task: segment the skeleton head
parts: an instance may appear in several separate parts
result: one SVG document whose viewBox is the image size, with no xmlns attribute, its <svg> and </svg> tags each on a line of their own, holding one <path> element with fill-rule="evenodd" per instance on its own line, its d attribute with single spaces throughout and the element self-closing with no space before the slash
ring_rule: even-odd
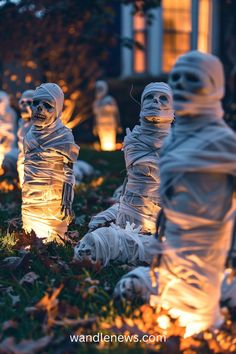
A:
<svg viewBox="0 0 236 354">
<path fill-rule="evenodd" d="M 196 51 L 191 51 L 179 57 L 170 74 L 169 83 L 173 91 L 174 105 L 178 115 L 182 116 L 186 115 L 193 114 L 197 105 L 208 105 L 217 100 L 219 101 L 223 96 L 224 88 L 224 80 L 222 66 L 218 58 L 210 54 L 203 53 Z"/>
<path fill-rule="evenodd" d="M 28 90 L 24 92 L 23 93 L 19 101 L 19 106 L 21 113 L 21 117 L 25 120 L 27 120 L 31 118 L 32 114 L 31 106 L 32 102 L 32 99 L 34 94 L 34 90 Z"/>
<path fill-rule="evenodd" d="M 92 261 L 97 261 L 96 256 L 96 251 L 94 238 L 92 234 L 93 233 L 88 233 L 83 237 L 81 241 L 78 242 L 74 249 L 74 259 L 81 261 L 85 260 L 83 259 L 88 259 Z"/>
<path fill-rule="evenodd" d="M 42 129 L 50 125 L 55 121 L 57 117 L 56 112 L 55 102 L 52 98 L 38 99 L 34 98 L 32 104 L 32 119 L 33 123 L 37 129 Z"/>
<path fill-rule="evenodd" d="M 155 111 L 156 110 L 161 112 L 162 111 L 168 110 L 170 107 L 170 97 L 166 93 L 158 92 L 150 92 L 145 95 L 143 99 L 142 108 L 143 110 L 148 112 L 151 110 Z M 145 118 L 147 121 L 155 123 L 155 122 L 159 121 L 158 117 L 156 116 L 146 116 Z"/>
<path fill-rule="evenodd" d="M 9 102 L 9 98 L 8 94 L 4 91 L 0 91 L 0 115 L 3 115 L 5 112 L 10 103 Z"/>
<path fill-rule="evenodd" d="M 108 90 L 108 86 L 107 82 L 106 82 L 102 80 L 97 80 L 99 81 L 96 81 L 95 87 L 95 91 L 96 99 L 101 99 L 107 94 Z"/>
<path fill-rule="evenodd" d="M 138 278 L 130 275 L 121 279 L 117 284 L 114 291 L 114 298 L 119 301 L 122 300 L 130 301 L 137 300 L 144 300 L 143 291 L 143 285 L 142 280 Z"/>
<path fill-rule="evenodd" d="M 161 117 L 169 118 L 173 118 L 172 101 L 173 103 L 172 97 L 172 93 L 170 87 L 166 83 L 160 82 L 155 82 L 147 85 L 144 90 L 141 97 L 141 108 L 140 117 L 146 121 L 150 122 L 155 124 L 160 122 Z"/>
</svg>

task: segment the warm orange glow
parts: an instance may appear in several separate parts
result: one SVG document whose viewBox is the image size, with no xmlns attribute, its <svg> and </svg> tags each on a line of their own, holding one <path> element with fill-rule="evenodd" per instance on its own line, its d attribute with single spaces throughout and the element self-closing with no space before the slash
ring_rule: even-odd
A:
<svg viewBox="0 0 236 354">
<path fill-rule="evenodd" d="M 28 61 L 27 64 L 28 67 L 32 69 L 36 69 L 37 68 L 37 64 L 36 63 L 32 61 Z"/>
<path fill-rule="evenodd" d="M 191 0 L 185 0 L 181 1 L 177 0 L 162 0 L 163 16 L 164 31 L 163 44 L 163 70 L 166 72 L 170 71 L 178 56 L 184 53 L 190 49 L 191 23 Z"/>
<path fill-rule="evenodd" d="M 170 319 L 169 317 L 165 315 L 162 315 L 157 318 L 157 322 L 160 328 L 164 330 L 168 329 L 170 327 L 171 321 L 170 323 Z"/>
<path fill-rule="evenodd" d="M 12 81 L 16 81 L 18 77 L 16 77 L 18 76 L 14 74 L 10 76 L 10 80 Z"/>
<path fill-rule="evenodd" d="M 101 150 L 106 151 L 112 151 L 116 150 L 116 127 L 111 127 L 108 132 L 107 128 L 106 130 L 100 129 L 98 131 L 99 141 L 100 139 Z"/>
<path fill-rule="evenodd" d="M 134 16 L 133 20 L 134 36 L 134 41 L 137 42 L 142 45 L 143 49 L 143 50 L 139 48 L 136 46 L 134 48 L 134 72 L 138 73 L 142 73 L 145 72 L 146 68 L 145 48 L 146 44 L 145 27 L 145 17 L 143 16 L 139 13 L 138 13 Z"/>
<path fill-rule="evenodd" d="M 6 192 L 13 191 L 14 189 L 14 185 L 10 183 L 6 180 L 2 180 L 4 181 L 0 182 L 0 191 L 2 192 Z M 1 170 L 0 173 L 1 175 Z"/>
<path fill-rule="evenodd" d="M 2 170 L 3 172 L 2 168 L 2 164 L 4 159 L 5 154 L 3 149 L 4 148 L 0 146 L 0 174 L 1 176 L 3 174 Z"/>
<path fill-rule="evenodd" d="M 32 78 L 31 75 L 26 75 L 25 80 L 26 83 L 28 83 L 32 82 Z"/>
<path fill-rule="evenodd" d="M 90 183 L 91 187 L 95 188 L 101 186 L 104 182 L 104 178 L 102 177 L 97 177 L 99 178 L 95 179 Z"/>
<path fill-rule="evenodd" d="M 199 5 L 198 26 L 198 47 L 197 49 L 203 52 L 209 53 L 211 50 L 211 24 L 212 2 L 209 0 L 199 0 Z"/>
<path fill-rule="evenodd" d="M 123 146 L 123 144 L 121 143 L 116 143 L 116 150 L 121 150 Z"/>
</svg>

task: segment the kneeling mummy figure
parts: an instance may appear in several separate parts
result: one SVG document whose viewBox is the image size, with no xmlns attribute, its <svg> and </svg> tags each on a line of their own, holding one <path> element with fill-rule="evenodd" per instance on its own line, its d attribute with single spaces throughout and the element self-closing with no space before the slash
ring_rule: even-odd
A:
<svg viewBox="0 0 236 354">
<path fill-rule="evenodd" d="M 145 263 L 150 264 L 152 257 L 151 251 L 156 240 L 149 235 L 155 233 L 156 221 L 157 216 L 161 208 L 159 192 L 160 182 L 159 155 L 163 140 L 167 136 L 174 117 L 174 112 L 172 108 L 172 92 L 170 86 L 162 82 L 155 82 L 147 85 L 144 89 L 141 98 L 140 125 L 136 125 L 132 132 L 127 129 L 127 134 L 124 140 L 123 148 L 127 172 L 127 182 L 119 202 L 107 210 L 94 217 L 89 224 L 90 232 L 84 236 L 75 249 L 75 258 L 82 259 L 89 256 L 93 260 L 99 260 L 103 265 L 107 265 L 110 260 L 131 263 L 129 264 Z M 96 228 L 100 225 L 113 219 L 116 221 L 116 228 L 112 227 Z M 117 243 L 119 248 L 119 253 L 116 248 Z"/>
<path fill-rule="evenodd" d="M 64 94 L 58 85 L 53 83 L 45 83 L 36 88 L 33 98 L 32 107 L 32 122 L 33 124 L 24 139 L 24 151 L 25 155 L 24 168 L 24 181 L 22 189 L 22 217 L 24 230 L 28 232 L 34 231 L 38 237 L 48 240 L 59 239 L 63 237 L 71 220 L 73 214 L 72 209 L 72 205 L 74 193 L 73 189 L 75 181 L 73 170 L 73 164 L 76 160 L 79 152 L 79 147 L 75 144 L 73 135 L 70 129 L 66 128 L 63 124 L 60 118 L 62 111 L 64 99 Z"/>
</svg>

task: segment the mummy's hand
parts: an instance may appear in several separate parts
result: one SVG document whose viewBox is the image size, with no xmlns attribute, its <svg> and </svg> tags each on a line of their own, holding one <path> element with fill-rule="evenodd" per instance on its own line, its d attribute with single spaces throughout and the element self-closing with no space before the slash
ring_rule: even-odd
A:
<svg viewBox="0 0 236 354">
<path fill-rule="evenodd" d="M 73 221 L 74 215 L 72 208 L 73 196 L 74 194 L 73 189 L 71 185 L 67 183 L 64 183 L 63 185 L 62 198 L 61 208 L 61 212 L 63 215 L 63 219 L 64 221 L 67 217 L 69 223 Z"/>
</svg>

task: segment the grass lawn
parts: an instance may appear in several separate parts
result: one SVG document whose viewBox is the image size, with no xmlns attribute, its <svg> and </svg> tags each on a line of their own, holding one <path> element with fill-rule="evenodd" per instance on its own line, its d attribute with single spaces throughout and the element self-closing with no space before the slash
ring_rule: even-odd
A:
<svg viewBox="0 0 236 354">
<path fill-rule="evenodd" d="M 129 334 L 160 333 L 156 327 L 156 315 L 148 305 L 132 307 L 128 305 L 123 307 L 113 304 L 112 295 L 115 284 L 127 270 L 126 266 L 113 264 L 103 270 L 98 266 L 72 264 L 73 246 L 86 232 L 91 216 L 106 208 L 110 205 L 108 200 L 112 195 L 114 190 L 122 183 L 125 176 L 125 166 L 122 152 L 97 152 L 93 150 L 81 148 L 80 158 L 92 164 L 101 173 L 90 180 L 84 181 L 76 190 L 74 204 L 76 222 L 70 226 L 71 243 L 64 245 L 51 244 L 43 247 L 37 248 L 34 243 L 30 252 L 22 250 L 21 244 L 17 240 L 21 237 L 20 224 L 20 217 L 21 195 L 18 189 L 0 194 L 0 311 L 0 353 L 87 353 L 144 353 L 157 351 L 161 353 L 183 353 L 187 354 L 200 353 L 204 354 L 213 353 L 218 344 L 219 340 L 207 332 L 197 339 L 181 340 L 181 329 L 176 329 L 174 325 L 167 335 L 167 342 L 158 344 L 154 347 L 144 343 L 103 343 L 97 344 L 72 342 L 69 335 L 76 335 L 104 333 Z M 228 325 L 220 334 L 227 343 L 226 337 L 235 337 L 236 329 L 231 330 L 236 324 L 232 325 L 231 315 L 229 315 Z M 230 352 L 236 352 L 232 342 L 228 348 Z"/>
</svg>

